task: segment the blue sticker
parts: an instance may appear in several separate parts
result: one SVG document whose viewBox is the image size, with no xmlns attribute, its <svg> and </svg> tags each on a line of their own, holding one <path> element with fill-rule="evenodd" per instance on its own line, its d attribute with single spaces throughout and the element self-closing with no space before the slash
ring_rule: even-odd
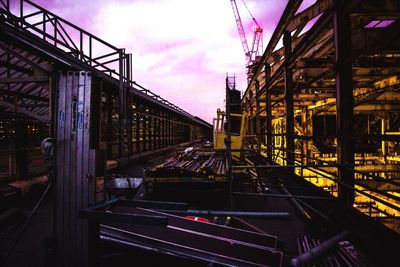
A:
<svg viewBox="0 0 400 267">
<path fill-rule="evenodd" d="M 78 112 L 78 129 L 83 129 L 83 114 L 82 112 Z"/>
<path fill-rule="evenodd" d="M 60 128 L 64 128 L 65 114 L 63 111 L 58 112 L 60 113 L 59 116 L 59 126 Z"/>
</svg>

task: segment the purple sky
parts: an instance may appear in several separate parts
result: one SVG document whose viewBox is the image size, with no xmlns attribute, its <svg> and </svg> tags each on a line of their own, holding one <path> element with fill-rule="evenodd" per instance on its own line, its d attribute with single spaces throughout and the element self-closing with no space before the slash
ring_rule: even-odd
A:
<svg viewBox="0 0 400 267">
<path fill-rule="evenodd" d="M 194 115 L 211 122 L 216 113 L 216 108 L 224 108 L 225 86 L 225 79 L 226 73 L 237 75 L 237 89 L 244 91 L 246 87 L 245 58 L 229 0 L 96 0 L 35 0 L 38 4 L 94 34 L 117 47 L 126 48 L 127 53 L 133 53 L 133 80 L 163 97 Z M 264 30 L 264 50 L 288 0 L 246 0 L 246 4 Z M 246 30 L 246 34 L 249 44 L 252 40 L 252 27 L 251 18 L 241 0 L 236 1 Z M 316 1 L 308 0 L 307 3 Z"/>
</svg>

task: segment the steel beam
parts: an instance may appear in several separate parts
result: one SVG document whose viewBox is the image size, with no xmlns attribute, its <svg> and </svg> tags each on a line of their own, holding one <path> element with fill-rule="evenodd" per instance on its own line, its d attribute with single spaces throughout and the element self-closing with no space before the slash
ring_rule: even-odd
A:
<svg viewBox="0 0 400 267">
<path fill-rule="evenodd" d="M 281 37 L 283 33 L 286 29 L 295 13 L 300 6 L 302 2 L 301 0 L 294 0 L 288 2 L 275 30 L 260 61 L 261 62 L 266 62 L 273 52 Z M 250 89 L 255 80 L 258 76 L 262 69 L 262 64 L 259 64 L 249 84 L 248 89 Z M 245 94 L 248 92 L 246 90 Z"/>
<path fill-rule="evenodd" d="M 266 136 L 267 156 L 267 161 L 272 164 L 272 156 L 273 150 L 272 152 L 273 143 L 273 139 L 272 118 L 272 111 L 271 94 L 272 94 L 271 90 L 266 89 L 265 91 L 266 95 Z M 269 84 L 270 80 L 270 73 L 271 75 L 270 65 L 266 64 L 265 67 L 265 87 L 267 88 Z"/>
<path fill-rule="evenodd" d="M 315 3 L 303 11 L 298 14 L 296 14 L 290 22 L 286 29 L 288 32 L 292 32 L 303 25 L 305 20 L 307 22 L 316 17 L 323 12 L 330 6 L 332 5 L 332 0 L 320 0 Z"/>
<path fill-rule="evenodd" d="M 351 23 L 350 14 L 344 8 L 336 8 L 333 15 L 334 21 L 335 54 L 336 64 L 336 110 L 337 132 L 337 155 L 339 167 L 338 168 L 338 197 L 348 206 L 352 206 L 354 202 L 354 154 L 353 141 L 349 138 L 354 132 L 353 125 L 354 121 L 353 100 L 352 75 L 351 46 Z M 338 2 L 341 0 L 335 0 Z"/>
<path fill-rule="evenodd" d="M 113 143 L 112 145 L 113 138 L 112 111 L 113 113 L 112 93 L 108 91 L 106 95 L 106 133 L 107 153 L 107 159 L 112 159 L 113 155 Z"/>
<path fill-rule="evenodd" d="M 40 83 L 49 82 L 49 77 L 36 77 L 31 76 L 27 77 L 18 77 L 4 78 L 0 79 L 0 84 L 19 83 Z"/>
<path fill-rule="evenodd" d="M 286 131 L 286 136 L 285 134 L 286 142 L 286 165 L 294 165 L 294 121 L 293 98 L 293 74 L 292 69 L 289 65 L 290 58 L 292 53 L 291 40 L 291 35 L 289 32 L 285 32 L 283 37 L 283 41 L 285 53 L 285 63 L 284 67 L 285 77 L 285 94 L 284 101 L 285 109 Z"/>
<path fill-rule="evenodd" d="M 25 74 L 32 75 L 33 73 L 33 69 L 25 68 L 21 66 L 16 65 L 15 63 L 13 64 L 10 63 L 6 61 L 0 60 L 0 67 L 3 67 L 15 70 L 16 71 L 21 72 Z"/>
<path fill-rule="evenodd" d="M 257 147 L 260 152 L 261 144 L 261 127 L 260 108 L 260 101 L 256 101 L 256 112 L 255 116 L 256 124 L 255 122 L 256 131 L 255 131 L 257 138 Z M 256 81 L 255 84 L 256 92 L 256 96 L 260 90 L 260 83 L 257 79 Z"/>
<path fill-rule="evenodd" d="M 389 191 L 400 192 L 400 186 L 383 181 L 376 181 L 372 179 L 358 179 L 357 182 L 357 184 L 363 186 L 363 185 L 366 186 L 370 188 L 374 188 L 375 190 L 382 191 Z"/>
<path fill-rule="evenodd" d="M 148 142 L 147 140 L 149 135 L 148 134 L 148 124 L 149 126 L 148 118 L 149 118 L 146 111 L 146 106 L 143 105 L 142 108 L 144 113 L 142 116 L 142 127 L 141 125 L 142 133 L 142 151 L 146 151 L 149 150 L 148 147 Z"/>
<path fill-rule="evenodd" d="M 26 109 L 27 108 L 19 107 L 19 106 L 6 101 L 1 97 L 0 98 L 0 106 L 2 106 L 11 109 L 16 112 L 27 115 L 28 116 L 36 119 L 44 123 L 48 123 L 50 122 L 48 118 L 38 114 Z"/>
<path fill-rule="evenodd" d="M 140 106 L 137 98 L 136 101 L 136 125 L 135 123 L 136 131 L 136 152 L 137 154 L 141 152 L 140 132 L 141 126 L 140 118 L 141 118 L 138 112 L 139 112 L 139 108 Z"/>
</svg>

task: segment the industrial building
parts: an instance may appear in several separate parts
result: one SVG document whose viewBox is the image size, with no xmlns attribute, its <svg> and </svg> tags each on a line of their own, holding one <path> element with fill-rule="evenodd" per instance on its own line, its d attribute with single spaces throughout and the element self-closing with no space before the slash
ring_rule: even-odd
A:
<svg viewBox="0 0 400 267">
<path fill-rule="evenodd" d="M 261 49 L 263 28 L 255 21 L 253 44 L 247 43 L 236 1 L 230 0 L 245 54 L 248 82 L 247 88 L 236 88 L 235 79 L 226 76 L 226 106 L 217 111 L 213 125 L 189 113 L 146 88 L 132 78 L 132 55 L 29 0 L 14 1 L 0 0 L 0 266 L 114 266 L 128 263 L 140 266 L 158 266 L 162 263 L 173 266 L 397 266 L 400 240 L 400 2 L 396 0 L 319 0 L 299 12 L 303 0 L 289 0 L 265 49 Z"/>
</svg>

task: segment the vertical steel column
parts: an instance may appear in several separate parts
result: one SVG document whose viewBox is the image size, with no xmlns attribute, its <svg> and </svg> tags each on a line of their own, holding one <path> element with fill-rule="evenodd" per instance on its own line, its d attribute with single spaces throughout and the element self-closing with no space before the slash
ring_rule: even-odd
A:
<svg viewBox="0 0 400 267">
<path fill-rule="evenodd" d="M 147 115 L 146 106 L 143 105 L 143 112 L 142 129 L 142 150 L 143 152 L 147 151 L 147 134 L 148 124 Z"/>
<path fill-rule="evenodd" d="M 253 99 L 253 92 L 250 88 L 249 93 L 249 97 L 250 101 L 249 106 L 249 118 L 248 122 L 249 126 L 248 132 L 250 135 L 254 135 L 254 116 L 253 107 L 251 103 L 252 103 Z"/>
<path fill-rule="evenodd" d="M 179 144 L 181 142 L 182 138 L 182 134 L 181 127 L 182 125 L 180 123 L 180 117 L 178 116 L 176 117 L 177 121 L 177 122 L 175 126 L 175 131 L 177 136 L 176 140 L 176 144 Z"/>
<path fill-rule="evenodd" d="M 108 90 L 106 94 L 107 99 L 106 108 L 106 133 L 107 153 L 107 159 L 109 159 L 113 158 L 113 121 L 112 117 L 113 109 L 113 104 L 112 93 Z"/>
<path fill-rule="evenodd" d="M 266 135 L 267 157 L 267 161 L 271 163 L 272 163 L 273 143 L 272 119 L 272 112 L 271 93 L 271 89 L 269 88 L 270 76 L 271 72 L 270 65 L 266 63 L 265 68 L 265 81 L 266 103 Z"/>
<path fill-rule="evenodd" d="M 183 133 L 183 125 L 181 124 L 182 120 L 182 117 L 181 119 L 179 115 L 177 118 L 177 119 L 179 123 L 177 123 L 178 139 L 177 143 L 181 143 L 182 142 L 184 138 Z"/>
<path fill-rule="evenodd" d="M 128 102 L 127 109 L 127 120 L 126 118 L 127 124 L 126 123 L 127 130 L 127 156 L 129 160 L 133 154 L 133 128 L 132 130 L 133 124 L 133 116 L 132 103 L 132 99 L 133 95 L 130 92 L 130 90 L 128 90 L 127 95 L 128 100 L 126 101 Z"/>
<path fill-rule="evenodd" d="M 177 121 L 175 130 L 177 133 L 177 138 L 176 142 L 177 144 L 181 143 L 182 138 L 183 140 L 182 133 L 182 125 L 180 124 L 181 120 L 179 116 L 177 116 Z"/>
<path fill-rule="evenodd" d="M 166 112 L 164 115 L 165 119 L 165 145 L 166 147 L 169 146 L 169 122 L 170 124 L 169 119 L 169 113 Z"/>
<path fill-rule="evenodd" d="M 173 135 L 172 137 L 173 129 L 173 118 L 172 114 L 169 114 L 169 120 L 168 135 L 169 145 L 173 145 L 174 144 Z"/>
<path fill-rule="evenodd" d="M 256 119 L 255 127 L 256 125 L 256 131 L 257 148 L 260 154 L 261 150 L 261 126 L 260 103 L 259 99 L 257 99 L 260 89 L 260 84 L 259 80 L 256 79 L 255 81 L 256 95 L 255 93 L 256 112 L 255 121 Z"/>
<path fill-rule="evenodd" d="M 233 198 L 233 194 L 232 167 L 231 140 L 231 120 L 230 107 L 231 101 L 229 91 L 230 90 L 229 85 L 228 77 L 226 77 L 226 101 L 225 99 L 226 105 L 226 121 L 227 125 L 225 142 L 226 150 L 226 163 L 227 168 L 226 173 L 228 184 L 228 192 L 229 196 L 228 197 L 228 201 L 229 209 L 233 210 L 234 206 Z"/>
<path fill-rule="evenodd" d="M 153 150 L 154 148 L 154 116 L 153 118 L 154 113 L 154 109 L 152 108 L 150 108 L 149 111 L 150 116 L 149 117 L 149 150 Z"/>
<path fill-rule="evenodd" d="M 291 56 L 292 50 L 292 38 L 290 33 L 284 32 L 283 39 L 285 63 L 284 69 L 285 71 L 285 94 L 284 101 L 285 105 L 286 121 L 286 164 L 289 165 L 294 165 L 294 122 L 293 99 L 293 75 L 292 70 L 289 66 L 289 61 Z M 294 173 L 294 168 L 290 168 L 289 171 Z"/>
<path fill-rule="evenodd" d="M 161 148 L 162 146 L 162 119 L 161 121 L 162 112 L 158 111 L 157 114 L 158 117 L 157 118 L 157 148 Z"/>
<path fill-rule="evenodd" d="M 161 121 L 161 147 L 166 147 L 166 126 L 165 113 L 163 110 L 161 113 L 162 120 Z"/>
<path fill-rule="evenodd" d="M 153 112 L 153 145 L 153 149 L 157 149 L 158 147 L 158 140 L 159 136 L 158 131 L 159 133 L 158 120 L 158 113 L 156 109 L 156 107 L 154 107 Z"/>
<path fill-rule="evenodd" d="M 142 138 L 143 138 L 142 150 L 145 151 L 149 150 L 148 142 L 149 134 L 148 128 L 149 126 L 149 119 L 147 110 L 147 106 L 143 106 L 143 110 L 144 114 L 143 117 L 143 121 L 142 128 L 143 126 L 142 132 L 143 130 L 143 134 Z"/>
<path fill-rule="evenodd" d="M 192 142 L 196 139 L 197 139 L 196 136 L 195 129 L 196 129 L 194 125 L 193 126 L 193 122 L 191 119 L 188 127 L 189 131 L 189 141 Z"/>
<path fill-rule="evenodd" d="M 133 145 L 132 138 L 133 140 L 132 119 L 133 121 L 132 112 L 133 94 L 131 94 L 131 87 L 132 71 L 131 64 L 132 66 L 131 60 L 132 62 L 132 54 L 126 54 L 125 66 L 126 74 L 126 81 L 125 85 L 126 89 L 126 122 L 127 154 L 128 160 L 132 156 L 133 150 Z"/>
<path fill-rule="evenodd" d="M 157 146 L 158 138 L 158 134 L 157 119 L 158 121 L 156 107 L 154 107 L 153 112 L 153 149 L 157 149 L 158 148 Z"/>
<path fill-rule="evenodd" d="M 309 126 L 307 122 L 308 116 L 308 109 L 307 107 L 303 107 L 302 109 L 301 120 L 303 135 L 308 136 L 310 136 L 310 134 L 308 130 L 310 126 Z M 308 139 L 303 139 L 305 138 L 301 139 L 302 148 L 301 149 L 301 163 L 305 165 L 309 164 L 308 163 L 308 159 L 307 155 L 308 151 L 308 143 L 309 143 Z M 301 168 L 301 175 L 303 178 L 303 172 L 304 172 L 303 168 Z"/>
<path fill-rule="evenodd" d="M 119 132 L 118 147 L 118 153 L 119 157 L 122 157 L 123 147 L 124 149 L 125 143 L 125 130 L 126 108 L 126 94 L 124 84 L 124 53 L 124 49 L 119 49 L 119 108 L 118 121 L 119 123 L 118 128 Z"/>
<path fill-rule="evenodd" d="M 153 139 L 154 137 L 153 132 L 154 128 L 153 121 L 154 121 L 153 114 L 153 109 L 149 107 L 149 112 L 148 112 L 150 116 L 148 118 L 148 126 L 147 124 L 148 132 L 148 150 L 152 150 L 154 149 L 153 144 Z"/>
<path fill-rule="evenodd" d="M 170 134 L 169 136 L 170 130 L 169 132 L 170 126 L 170 115 L 168 111 L 165 116 L 166 116 L 166 130 L 165 128 L 166 134 L 166 146 L 169 146 L 170 144 L 170 138 L 169 140 Z"/>
<path fill-rule="evenodd" d="M 179 136 L 178 135 L 178 131 L 177 126 L 178 126 L 177 122 L 177 118 L 176 115 L 173 115 L 172 132 L 172 137 L 174 146 L 178 141 Z"/>
<path fill-rule="evenodd" d="M 387 129 L 389 129 L 389 115 L 387 112 L 383 112 L 381 122 L 381 134 L 384 135 L 386 134 Z M 381 143 L 381 148 L 383 160 L 384 164 L 387 164 L 388 160 L 387 159 L 387 142 L 384 140 L 382 140 Z"/>
<path fill-rule="evenodd" d="M 354 133 L 353 128 L 353 99 L 352 76 L 351 45 L 351 25 L 350 14 L 342 7 L 337 7 L 334 13 L 334 30 L 335 46 L 336 68 L 336 109 L 337 131 L 337 158 L 339 166 L 338 169 L 338 193 L 339 197 L 346 205 L 351 206 L 354 201 L 354 151 L 351 137 Z"/>
<path fill-rule="evenodd" d="M 157 114 L 156 107 L 154 107 L 153 109 L 152 116 L 153 114 L 152 125 L 153 130 L 152 133 L 152 137 L 153 149 L 157 149 Z"/>
<path fill-rule="evenodd" d="M 173 146 L 174 145 L 176 144 L 176 126 L 175 115 L 172 115 L 171 131 L 171 137 Z"/>
<path fill-rule="evenodd" d="M 141 130 L 142 124 L 140 118 L 141 120 L 141 116 L 139 113 L 141 112 L 140 105 L 138 100 L 136 100 L 136 126 L 135 124 L 136 130 L 136 153 L 140 153 L 141 151 L 141 143 L 140 139 L 141 135 Z"/>
<path fill-rule="evenodd" d="M 166 118 L 165 125 L 165 146 L 169 146 L 169 131 L 170 119 L 168 111 L 165 115 L 165 120 Z"/>
</svg>

